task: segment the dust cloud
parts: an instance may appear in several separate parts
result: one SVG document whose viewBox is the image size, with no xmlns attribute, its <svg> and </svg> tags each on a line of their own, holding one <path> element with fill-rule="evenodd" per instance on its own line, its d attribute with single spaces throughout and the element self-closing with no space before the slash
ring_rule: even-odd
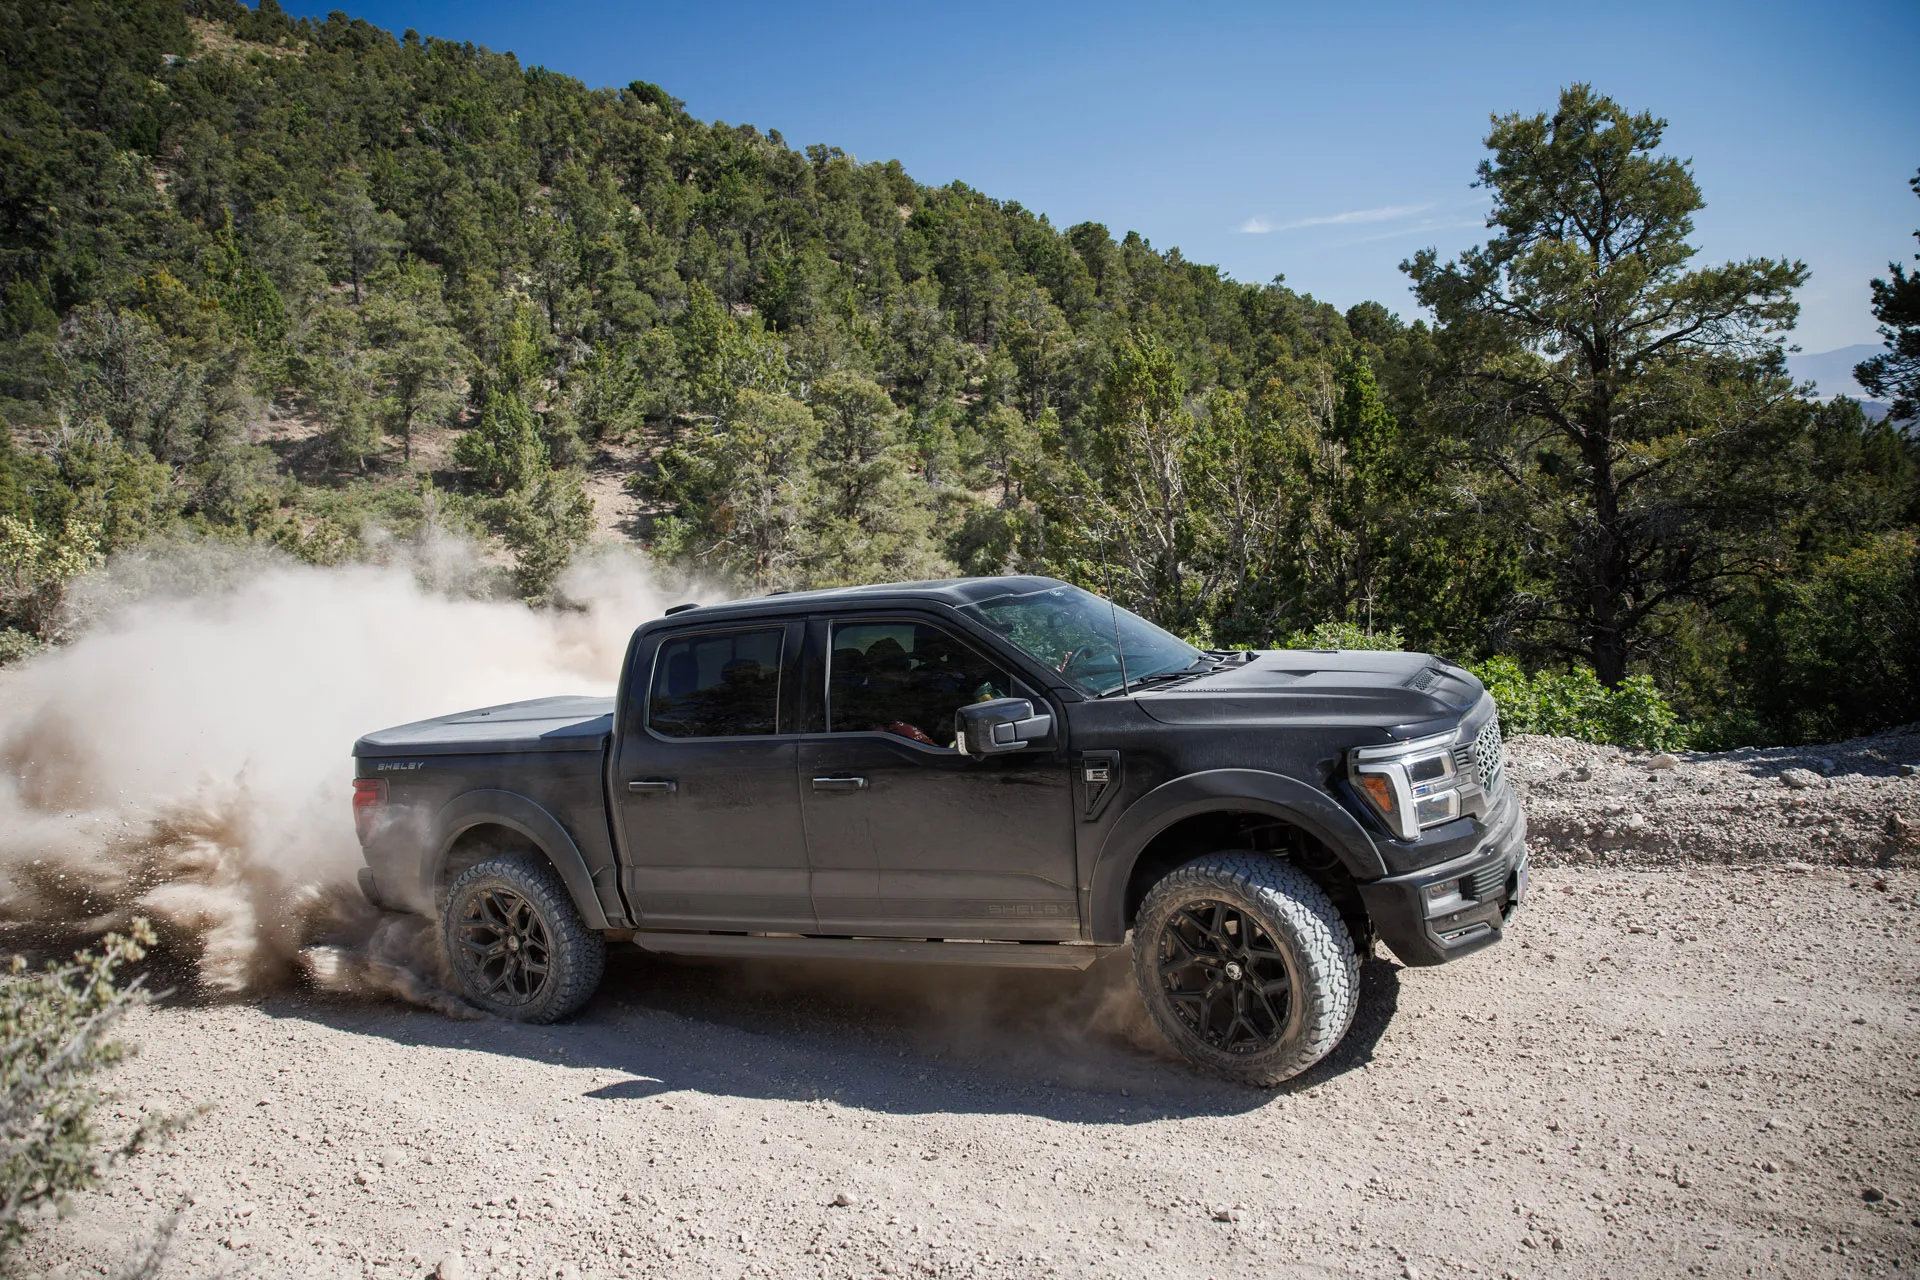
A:
<svg viewBox="0 0 1920 1280">
<path fill-rule="evenodd" d="M 671 603 L 651 568 L 632 555 L 605 554 L 577 563 L 560 585 L 560 606 L 544 611 L 473 595 L 483 569 L 468 546 L 437 540 L 393 553 L 386 564 L 319 568 L 261 554 L 194 545 L 120 559 L 76 592 L 79 638 L 0 676 L 0 920 L 12 933 L 87 934 L 145 915 L 193 968 L 195 985 L 210 995 L 262 990 L 301 972 L 326 988 L 384 993 L 457 1013 L 459 1003 L 434 987 L 435 950 L 426 923 L 379 914 L 361 899 L 353 878 L 361 862 L 350 810 L 353 740 L 370 730 L 483 705 L 556 694 L 611 694 L 630 631 Z"/>
</svg>

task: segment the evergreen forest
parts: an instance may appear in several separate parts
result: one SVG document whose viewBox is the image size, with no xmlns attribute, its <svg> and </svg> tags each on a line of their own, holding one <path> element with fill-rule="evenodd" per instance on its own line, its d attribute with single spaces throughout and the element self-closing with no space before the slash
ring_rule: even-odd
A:
<svg viewBox="0 0 1920 1280">
<path fill-rule="evenodd" d="M 1501 693 L 1513 728 L 1574 728 L 1638 746 L 1827 742 L 1920 718 L 1920 443 L 1903 425 L 1920 387 L 1920 275 L 1857 282 L 1889 345 L 1859 376 L 1896 407 L 1892 422 L 1794 384 L 1783 363 L 1807 269 L 1795 260 L 1708 261 L 1689 240 L 1706 198 L 1653 112 L 1574 84 L 1549 103 L 1494 103 L 1479 180 L 1493 197 L 1484 243 L 1451 261 L 1423 251 L 1405 261 L 1406 295 L 1340 310 L 1274 282 L 1251 284 L 1096 222 L 1061 228 L 1015 202 L 748 126 L 701 121 L 655 84 L 600 89 L 474 45 L 220 0 L 0 0 L 0 657 L 61 640 L 66 584 L 118 552 L 160 539 L 260 543 L 317 565 L 379 557 L 432 529 L 488 547 L 496 589 L 550 606 L 571 558 L 594 542 L 633 542 L 656 561 L 741 592 L 959 574 L 1039 572 L 1081 583 L 1208 647 L 1340 644 L 1418 647 L 1475 665 Z"/>
</svg>

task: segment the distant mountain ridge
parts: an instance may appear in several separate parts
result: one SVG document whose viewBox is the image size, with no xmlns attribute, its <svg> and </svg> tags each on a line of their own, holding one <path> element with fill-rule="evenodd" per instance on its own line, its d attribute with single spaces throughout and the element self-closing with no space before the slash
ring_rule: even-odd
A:
<svg viewBox="0 0 1920 1280">
<path fill-rule="evenodd" d="M 1876 421 L 1885 417 L 1888 407 L 1886 403 L 1873 400 L 1855 380 L 1852 370 L 1861 362 L 1884 351 L 1884 347 L 1874 344 L 1854 344 L 1825 352 L 1790 354 L 1786 361 L 1789 372 L 1797 381 L 1814 381 L 1819 399 L 1845 396 L 1859 400 L 1868 417 Z"/>
</svg>

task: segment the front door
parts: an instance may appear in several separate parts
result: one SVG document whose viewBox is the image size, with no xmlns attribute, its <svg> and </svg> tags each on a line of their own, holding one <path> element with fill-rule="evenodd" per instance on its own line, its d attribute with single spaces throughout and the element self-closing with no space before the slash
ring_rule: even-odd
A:
<svg viewBox="0 0 1920 1280">
<path fill-rule="evenodd" d="M 631 715 L 608 779 L 624 836 L 623 886 L 645 929 L 813 932 L 815 925 L 796 774 L 798 747 L 782 697 L 782 682 L 796 665 L 803 625 L 779 624 L 667 634 L 628 685 L 646 704 Z"/>
<path fill-rule="evenodd" d="M 971 645 L 931 622 L 911 618 L 847 617 L 815 623 L 814 639 L 825 651 L 825 718 L 799 745 L 799 776 L 816 915 L 823 933 L 923 938 L 1069 939 L 1079 937 L 1070 776 L 1061 754 L 1051 748 L 976 759 L 954 749 L 954 715 L 959 706 L 997 696 L 1037 696 Z"/>
</svg>

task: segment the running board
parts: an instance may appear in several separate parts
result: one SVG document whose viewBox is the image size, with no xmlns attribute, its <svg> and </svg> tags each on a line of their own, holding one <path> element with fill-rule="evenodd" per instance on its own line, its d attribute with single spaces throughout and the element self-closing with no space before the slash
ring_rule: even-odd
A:
<svg viewBox="0 0 1920 1280">
<path fill-rule="evenodd" d="M 641 930 L 633 935 L 634 944 L 650 952 L 694 956 L 711 956 L 851 960 L 1073 970 L 1085 970 L 1114 947 L 1073 944 L 901 940 L 656 931 Z"/>
</svg>

